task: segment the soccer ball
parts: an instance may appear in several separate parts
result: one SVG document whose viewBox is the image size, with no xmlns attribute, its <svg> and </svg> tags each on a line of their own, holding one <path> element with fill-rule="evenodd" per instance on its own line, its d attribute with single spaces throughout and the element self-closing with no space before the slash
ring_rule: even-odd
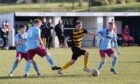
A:
<svg viewBox="0 0 140 84">
<path fill-rule="evenodd" d="M 97 69 L 93 69 L 91 72 L 92 76 L 96 77 L 99 76 L 99 71 Z"/>
</svg>

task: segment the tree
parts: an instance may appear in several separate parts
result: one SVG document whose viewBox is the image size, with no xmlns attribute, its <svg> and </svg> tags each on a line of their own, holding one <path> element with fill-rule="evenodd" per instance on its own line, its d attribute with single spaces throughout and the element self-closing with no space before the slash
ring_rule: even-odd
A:
<svg viewBox="0 0 140 84">
<path fill-rule="evenodd" d="M 32 0 L 25 0 L 25 3 L 29 4 L 32 3 Z"/>
<path fill-rule="evenodd" d="M 83 2 L 83 0 L 78 0 L 78 6 L 82 6 Z"/>
<path fill-rule="evenodd" d="M 44 3 L 44 0 L 36 0 L 38 4 L 39 3 Z"/>
<path fill-rule="evenodd" d="M 75 0 L 72 0 L 72 9 L 74 9 Z"/>
</svg>

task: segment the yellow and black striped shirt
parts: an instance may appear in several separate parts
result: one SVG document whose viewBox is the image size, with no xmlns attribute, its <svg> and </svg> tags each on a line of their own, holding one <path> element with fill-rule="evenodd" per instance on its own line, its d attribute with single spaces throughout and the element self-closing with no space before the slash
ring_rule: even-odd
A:
<svg viewBox="0 0 140 84">
<path fill-rule="evenodd" d="M 73 30 L 70 35 L 70 37 L 72 41 L 72 46 L 75 46 L 80 48 L 81 47 L 84 34 L 88 33 L 88 31 L 87 30 L 82 28 L 80 31 Z"/>
</svg>

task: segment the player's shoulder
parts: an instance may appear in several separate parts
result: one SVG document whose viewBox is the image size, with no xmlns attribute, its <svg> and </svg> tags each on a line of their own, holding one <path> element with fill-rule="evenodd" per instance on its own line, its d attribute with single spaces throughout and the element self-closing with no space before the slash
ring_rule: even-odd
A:
<svg viewBox="0 0 140 84">
<path fill-rule="evenodd" d="M 106 32 L 107 28 L 103 28 L 98 32 L 103 32 L 101 33 Z"/>
</svg>

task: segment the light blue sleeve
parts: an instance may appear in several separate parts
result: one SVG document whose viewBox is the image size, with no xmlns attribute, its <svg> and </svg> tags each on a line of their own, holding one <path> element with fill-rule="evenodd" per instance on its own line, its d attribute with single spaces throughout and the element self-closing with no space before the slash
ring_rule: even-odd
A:
<svg viewBox="0 0 140 84">
<path fill-rule="evenodd" d="M 15 43 L 17 43 L 19 39 L 18 36 L 20 34 L 16 34 L 15 39 Z"/>
<path fill-rule="evenodd" d="M 25 38 L 27 41 L 27 31 L 25 34 Z"/>
<path fill-rule="evenodd" d="M 117 41 L 117 36 L 114 32 L 113 37 L 113 39 L 112 39 L 114 43 L 114 47 L 118 50 L 119 49 Z"/>
<path fill-rule="evenodd" d="M 37 32 L 37 36 L 40 37 L 41 37 L 41 32 L 39 28 L 38 27 L 36 34 Z"/>
<path fill-rule="evenodd" d="M 102 30 L 97 33 L 98 38 L 99 36 L 99 39 L 102 35 L 103 37 L 104 31 L 105 29 Z"/>
</svg>

